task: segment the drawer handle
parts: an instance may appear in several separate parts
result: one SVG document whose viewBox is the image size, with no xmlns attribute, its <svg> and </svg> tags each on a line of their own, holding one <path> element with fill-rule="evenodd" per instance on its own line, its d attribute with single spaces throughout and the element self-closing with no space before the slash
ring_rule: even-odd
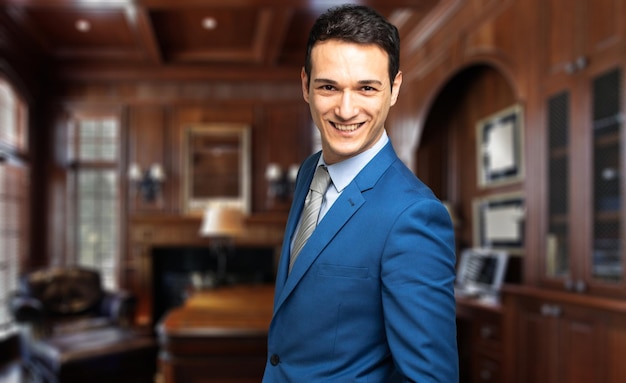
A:
<svg viewBox="0 0 626 383">
<path fill-rule="evenodd" d="M 548 317 L 557 317 L 561 316 L 562 312 L 562 308 L 557 305 L 549 304 L 543 304 L 540 309 L 541 315 Z"/>
<path fill-rule="evenodd" d="M 483 369 L 480 374 L 481 380 L 485 381 L 489 381 L 492 379 L 492 375 L 491 371 L 487 370 L 488 369 Z"/>
<path fill-rule="evenodd" d="M 491 326 L 482 326 L 480 330 L 480 335 L 482 339 L 487 339 L 491 338 L 494 333 L 494 332 Z"/>
</svg>

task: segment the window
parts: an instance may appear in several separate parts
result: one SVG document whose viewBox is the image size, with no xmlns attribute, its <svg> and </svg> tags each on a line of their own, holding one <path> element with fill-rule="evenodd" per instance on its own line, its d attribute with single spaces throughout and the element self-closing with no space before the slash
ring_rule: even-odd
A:
<svg viewBox="0 0 626 383">
<path fill-rule="evenodd" d="M 27 148 L 27 140 L 28 140 L 26 119 L 27 113 L 27 109 L 25 103 L 20 100 L 10 85 L 0 77 L 0 151 L 6 155 L 7 152 L 14 153 L 25 153 Z"/>
<path fill-rule="evenodd" d="M 27 144 L 26 106 L 18 97 L 11 86 L 0 77 L 0 231 L 0 339 L 4 337 L 14 329 L 14 323 L 8 309 L 8 298 L 16 288 L 21 265 L 29 253 L 29 182 L 29 166 L 25 160 Z"/>
<path fill-rule="evenodd" d="M 69 145 L 71 162 L 69 193 L 70 241 L 70 247 L 75 263 L 100 270 L 103 284 L 106 288 L 115 289 L 117 285 L 116 271 L 118 264 L 120 199 L 118 167 L 119 143 L 119 124 L 115 117 L 82 117 L 71 123 L 69 135 L 71 145 Z"/>
</svg>

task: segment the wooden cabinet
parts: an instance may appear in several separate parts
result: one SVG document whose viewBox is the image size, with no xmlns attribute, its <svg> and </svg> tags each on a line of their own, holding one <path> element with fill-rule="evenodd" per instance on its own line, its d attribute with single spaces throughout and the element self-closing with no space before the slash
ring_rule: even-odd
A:
<svg viewBox="0 0 626 383">
<path fill-rule="evenodd" d="M 506 325 L 504 342 L 508 346 L 505 355 L 516 355 L 505 362 L 507 374 L 502 381 L 511 382 L 541 382 L 548 383 L 603 382 L 616 383 L 624 380 L 621 356 L 612 351 L 623 349 L 626 320 L 626 303 L 611 299 L 584 297 L 570 293 L 552 292 L 542 289 L 509 286 L 505 289 L 504 300 L 505 321 Z M 618 343 L 622 345 L 615 347 L 609 345 Z"/>
<path fill-rule="evenodd" d="M 502 313 L 499 305 L 483 304 L 473 299 L 457 298 L 457 322 L 458 326 L 461 382 L 484 383 L 498 383 L 502 381 L 502 370 L 501 366 L 502 360 Z"/>
<path fill-rule="evenodd" d="M 502 347 L 501 330 L 501 317 L 499 313 L 487 312 L 483 312 L 477 316 L 473 328 L 473 337 L 475 351 L 473 359 L 472 374 L 472 382 L 492 382 L 494 383 L 501 382 L 501 351 Z"/>
<path fill-rule="evenodd" d="M 623 20 L 626 13 L 626 6 L 623 0 L 549 0 L 540 2 L 540 25 L 542 30 L 541 49 L 543 59 L 541 64 L 543 75 L 547 77 L 543 79 L 552 81 L 561 79 L 566 81 L 592 64 L 619 55 L 623 42 L 625 31 Z"/>
<path fill-rule="evenodd" d="M 526 222 L 527 246 L 524 261 L 525 286 L 505 286 L 503 293 L 503 349 L 501 381 L 515 383 L 543 382 L 547 383 L 622 382 L 626 374 L 621 358 L 626 347 L 626 277 L 625 273 L 626 205 L 623 199 L 626 190 L 624 110 L 624 77 L 626 68 L 624 19 L 626 15 L 626 0 L 551 0 L 539 3 L 541 38 L 538 44 L 541 59 L 537 64 L 537 99 L 530 102 L 530 109 L 537 106 L 540 126 L 526 151 L 530 169 L 540 170 L 535 173 L 529 171 L 526 198 L 529 213 Z"/>
<path fill-rule="evenodd" d="M 623 143 L 624 139 L 623 118 L 624 106 L 623 97 L 625 60 L 622 53 L 625 46 L 623 20 L 626 10 L 626 0 L 578 1 L 551 0 L 543 3 L 543 35 L 550 49 L 544 49 L 540 81 L 545 115 L 544 144 L 545 152 L 545 194 L 529 193 L 529 204 L 535 195 L 543 217 L 530 218 L 529 236 L 538 235 L 540 245 L 536 260 L 528 262 L 530 279 L 539 281 L 542 286 L 589 294 L 626 297 L 626 286 L 624 282 L 624 213 L 623 192 L 625 188 Z"/>
<path fill-rule="evenodd" d="M 519 319 L 520 323 L 518 328 L 520 351 L 520 374 L 523 381 L 572 382 L 578 378 L 588 382 L 602 382 L 603 365 L 600 351 L 603 349 L 605 324 L 600 316 L 575 306 L 567 305 L 540 300 L 522 301 Z M 537 347 L 531 343 L 540 342 Z"/>
</svg>

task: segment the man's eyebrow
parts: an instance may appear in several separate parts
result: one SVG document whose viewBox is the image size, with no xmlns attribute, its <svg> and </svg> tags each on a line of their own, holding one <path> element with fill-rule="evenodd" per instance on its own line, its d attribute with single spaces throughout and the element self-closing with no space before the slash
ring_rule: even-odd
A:
<svg viewBox="0 0 626 383">
<path fill-rule="evenodd" d="M 383 85 L 382 81 L 376 80 L 361 80 L 357 82 L 361 85 Z M 322 78 L 318 78 L 313 80 L 314 83 L 336 84 L 338 83 L 334 80 Z"/>
<path fill-rule="evenodd" d="M 329 79 L 321 78 L 317 78 L 312 81 L 315 83 L 322 83 L 337 84 L 337 82 L 333 80 Z"/>
<path fill-rule="evenodd" d="M 377 80 L 363 80 L 359 81 L 359 84 L 364 85 L 383 85 L 383 83 L 381 81 Z"/>
</svg>

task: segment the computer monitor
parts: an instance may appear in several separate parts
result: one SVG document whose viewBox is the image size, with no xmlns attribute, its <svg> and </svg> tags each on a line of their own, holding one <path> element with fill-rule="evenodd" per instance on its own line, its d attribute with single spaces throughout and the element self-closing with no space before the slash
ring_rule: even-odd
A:
<svg viewBox="0 0 626 383">
<path fill-rule="evenodd" d="M 463 295 L 480 296 L 497 296 L 504 278 L 508 261 L 508 253 L 504 251 L 491 249 L 479 248 L 473 248 L 462 251 L 456 279 L 457 292 Z"/>
</svg>

